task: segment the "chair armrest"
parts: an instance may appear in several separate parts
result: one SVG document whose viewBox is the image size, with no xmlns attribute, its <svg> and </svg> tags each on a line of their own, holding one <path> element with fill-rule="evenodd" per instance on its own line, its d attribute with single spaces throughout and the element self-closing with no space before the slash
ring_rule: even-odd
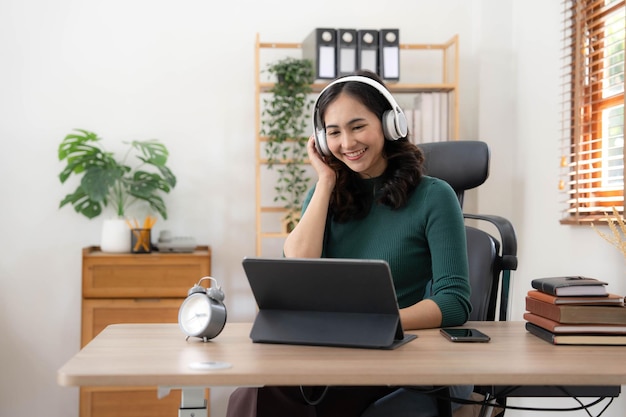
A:
<svg viewBox="0 0 626 417">
<path fill-rule="evenodd" d="M 518 265 L 517 254 L 517 241 L 515 231 L 510 221 L 503 217 L 495 215 L 482 215 L 463 213 L 465 218 L 486 221 L 492 224 L 497 228 L 501 238 L 502 252 L 502 270 L 516 270 Z"/>
</svg>

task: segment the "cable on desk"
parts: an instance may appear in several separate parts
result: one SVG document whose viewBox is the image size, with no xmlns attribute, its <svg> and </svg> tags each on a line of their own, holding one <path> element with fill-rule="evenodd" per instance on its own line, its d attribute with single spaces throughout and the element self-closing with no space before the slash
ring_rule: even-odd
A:
<svg viewBox="0 0 626 417">
<path fill-rule="evenodd" d="M 528 407 L 505 405 L 499 404 L 495 405 L 486 400 L 482 401 L 478 401 L 454 397 L 438 394 L 439 390 L 435 389 L 416 387 L 406 387 L 426 394 L 452 402 L 463 404 L 468 404 L 486 406 L 494 406 L 498 408 L 526 411 L 538 411 L 561 412 L 579 411 L 584 410 L 590 417 L 601 417 L 612 403 L 615 397 L 599 397 L 586 405 L 577 397 L 570 394 L 565 387 L 559 386 L 558 388 L 562 391 L 569 397 L 575 400 L 580 406 L 567 408 L 533 407 Z M 589 408 L 599 404 L 608 398 L 608 402 L 596 416 L 590 412 Z M 505 392 L 511 392 L 520 387 L 511 387 L 510 391 L 506 390 L 498 393 L 498 397 L 506 397 Z"/>
<path fill-rule="evenodd" d="M 321 403 L 325 396 L 328 391 L 329 387 L 327 386 L 321 387 L 323 388 L 317 399 L 310 399 L 306 392 L 305 391 L 303 386 L 300 386 L 300 392 L 304 400 L 308 405 L 315 406 Z M 316 388 L 321 388 L 319 387 L 306 387 L 311 389 L 311 393 L 312 395 Z"/>
<path fill-rule="evenodd" d="M 578 397 L 572 395 L 565 387 L 561 386 L 557 386 L 557 388 L 564 392 L 567 395 L 572 398 L 576 401 L 582 406 L 583 406 L 582 400 L 581 402 L 578 398 Z M 603 408 L 598 416 L 601 416 L 606 410 L 609 407 L 613 400 L 613 397 L 610 397 L 611 399 L 605 407 Z M 591 417 L 593 417 L 589 410 L 588 411 L 587 407 L 584 408 L 587 414 Z"/>
</svg>

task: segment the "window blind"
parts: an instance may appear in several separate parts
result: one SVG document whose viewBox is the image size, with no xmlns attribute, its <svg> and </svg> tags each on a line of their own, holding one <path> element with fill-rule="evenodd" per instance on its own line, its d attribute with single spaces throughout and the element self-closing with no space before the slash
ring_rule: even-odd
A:
<svg viewBox="0 0 626 417">
<path fill-rule="evenodd" d="M 623 215 L 624 209 L 624 78 L 625 0 L 563 0 L 563 15 L 562 95 L 561 99 L 562 107 L 561 151 L 559 188 L 564 196 L 561 223 L 576 224 L 601 220 L 615 208 Z"/>
</svg>

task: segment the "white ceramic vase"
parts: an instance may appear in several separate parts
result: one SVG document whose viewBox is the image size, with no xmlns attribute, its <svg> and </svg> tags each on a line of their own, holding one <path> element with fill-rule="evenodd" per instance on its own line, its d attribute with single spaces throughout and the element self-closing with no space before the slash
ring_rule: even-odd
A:
<svg viewBox="0 0 626 417">
<path fill-rule="evenodd" d="M 127 253 L 131 251 L 131 232 L 124 219 L 114 218 L 116 219 L 110 219 L 104 220 L 102 228 L 100 247 L 102 252 Z"/>
</svg>

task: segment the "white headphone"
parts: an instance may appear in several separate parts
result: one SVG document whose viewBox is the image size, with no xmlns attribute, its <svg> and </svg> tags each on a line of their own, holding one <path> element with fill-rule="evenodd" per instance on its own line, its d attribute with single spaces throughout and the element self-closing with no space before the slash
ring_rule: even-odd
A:
<svg viewBox="0 0 626 417">
<path fill-rule="evenodd" d="M 370 85 L 378 90 L 388 101 L 393 109 L 385 111 L 382 117 L 382 126 L 384 135 L 387 140 L 396 140 L 405 137 L 408 132 L 406 117 L 402 110 L 397 103 L 391 94 L 382 84 L 371 78 L 364 76 L 355 75 L 340 78 L 332 82 L 321 91 L 315 103 L 313 110 L 313 123 L 315 140 L 318 151 L 325 156 L 330 156 L 331 152 L 327 144 L 325 129 L 318 110 L 319 99 L 327 89 L 336 84 L 348 82 L 359 82 Z"/>
</svg>

